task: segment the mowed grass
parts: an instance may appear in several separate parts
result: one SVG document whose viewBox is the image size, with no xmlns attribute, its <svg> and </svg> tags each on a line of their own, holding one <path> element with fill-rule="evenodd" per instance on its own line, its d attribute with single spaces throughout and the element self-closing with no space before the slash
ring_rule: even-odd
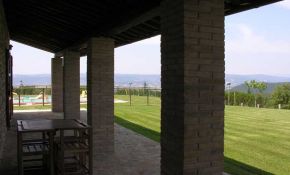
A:
<svg viewBox="0 0 290 175">
<path fill-rule="evenodd" d="M 115 112 L 114 110 L 115 118 L 115 122 L 123 126 L 141 134 L 151 139 L 159 142 L 160 140 L 160 98 L 152 97 L 149 98 L 149 105 L 147 105 L 147 97 L 136 96 L 132 96 L 131 100 L 132 104 L 131 107 L 129 101 L 129 96 L 117 95 L 116 94 L 115 99 L 118 99 L 128 101 L 128 103 L 116 103 L 115 106 Z"/>
<path fill-rule="evenodd" d="M 225 172 L 231 173 L 233 175 L 272 175 L 270 174 L 286 175 L 290 175 L 290 111 L 286 110 L 268 109 L 259 109 L 244 107 L 237 107 L 227 106 L 225 112 L 225 168 Z M 146 97 L 132 96 L 132 106 L 127 103 L 123 103 L 115 104 L 115 121 L 119 124 L 143 135 L 156 141 L 160 141 L 160 98 L 150 97 L 149 106 L 146 103 Z M 115 98 L 129 101 L 129 96 L 115 96 Z"/>
<path fill-rule="evenodd" d="M 227 106 L 225 112 L 225 138 L 224 142 L 225 150 L 225 172 L 231 173 L 233 175 L 270 175 L 274 174 L 281 175 L 290 175 L 290 110 L 264 109 L 260 109 L 244 107 L 239 107 Z M 125 127 L 143 135 L 155 141 L 160 142 L 160 98 L 154 97 L 149 97 L 149 105 L 147 105 L 147 97 L 132 96 L 132 107 L 129 103 L 115 103 L 115 122 Z M 35 105 L 31 106 L 14 106 L 14 110 L 45 109 L 51 109 L 50 105 L 43 106 L 41 105 Z M 129 101 L 129 96 L 116 95 L 114 99 L 117 99 Z M 81 104 L 81 108 L 86 108 L 86 104 Z"/>
<path fill-rule="evenodd" d="M 47 110 L 51 109 L 51 105 L 50 104 L 48 105 L 44 105 L 44 106 L 40 104 L 36 105 L 20 105 L 22 106 L 14 105 L 13 108 L 15 110 Z"/>
<path fill-rule="evenodd" d="M 46 104 L 43 106 L 42 104 L 38 104 L 36 105 L 20 105 L 22 106 L 14 105 L 13 108 L 15 110 L 51 110 L 51 104 Z M 87 105 L 85 104 L 80 104 L 80 107 L 83 108 L 87 108 Z"/>
</svg>

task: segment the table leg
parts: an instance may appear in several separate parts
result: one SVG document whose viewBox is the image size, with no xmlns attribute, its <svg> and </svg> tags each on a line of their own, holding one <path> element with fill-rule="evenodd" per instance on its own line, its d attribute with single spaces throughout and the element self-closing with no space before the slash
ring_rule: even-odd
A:
<svg viewBox="0 0 290 175">
<path fill-rule="evenodd" d="M 22 133 L 18 132 L 17 135 L 17 145 L 18 149 L 17 147 L 18 155 L 17 153 L 18 159 L 18 175 L 23 175 L 23 159 L 22 144 Z"/>
<path fill-rule="evenodd" d="M 60 163 L 61 175 L 64 175 L 65 171 L 64 158 L 64 131 L 62 130 L 60 130 L 60 155 L 61 153 L 60 158 Z"/>
<path fill-rule="evenodd" d="M 93 145 L 93 141 L 92 138 L 93 140 L 92 128 L 89 128 L 88 131 L 89 137 L 88 135 L 89 142 L 88 140 L 89 148 L 89 152 L 88 156 L 89 162 L 89 175 L 92 175 L 93 173 L 93 147 L 92 143 Z"/>
<path fill-rule="evenodd" d="M 50 163 L 50 175 L 54 175 L 54 171 L 55 173 L 54 168 L 54 142 L 53 144 L 54 140 L 54 134 L 53 132 L 49 132 L 49 157 L 50 161 L 49 159 Z"/>
<path fill-rule="evenodd" d="M 43 162 L 42 160 L 43 168 L 46 169 L 47 167 L 47 163 L 48 163 L 45 156 L 45 143 L 46 145 L 45 140 L 45 134 L 47 133 L 43 132 L 42 133 L 42 156 Z"/>
</svg>

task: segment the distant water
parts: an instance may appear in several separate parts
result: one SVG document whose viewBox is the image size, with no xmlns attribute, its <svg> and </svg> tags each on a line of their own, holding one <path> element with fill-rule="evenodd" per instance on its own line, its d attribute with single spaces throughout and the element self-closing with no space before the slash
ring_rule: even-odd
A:
<svg viewBox="0 0 290 175">
<path fill-rule="evenodd" d="M 115 74 L 114 81 L 115 79 L 115 86 L 120 86 L 124 87 L 125 86 L 129 86 L 130 83 L 132 83 L 131 86 L 138 87 L 143 87 L 145 82 L 148 86 L 153 87 L 160 87 L 160 75 L 149 75 L 129 74 Z M 20 85 L 20 81 L 22 81 L 24 86 L 31 85 L 50 85 L 51 83 L 51 76 L 52 75 L 48 74 L 24 75 L 16 74 L 13 78 L 13 84 L 14 86 L 18 86 Z M 86 74 L 80 74 L 80 84 L 82 85 L 86 85 Z"/>
<path fill-rule="evenodd" d="M 118 86 L 127 87 L 131 82 L 133 87 L 143 87 L 145 82 L 146 82 L 148 86 L 153 87 L 160 87 L 161 85 L 160 81 L 161 77 L 160 75 L 151 75 L 129 74 L 115 74 L 115 86 Z M 266 82 L 270 83 L 285 82 L 290 82 L 290 77 L 284 76 L 260 75 L 262 74 L 247 75 L 227 74 L 225 78 L 225 82 L 231 82 L 231 87 L 233 87 L 242 84 L 246 81 L 253 80 Z M 51 83 L 51 78 L 50 74 L 25 75 L 19 75 L 15 74 L 13 82 L 14 86 L 18 86 L 20 85 L 20 81 L 22 80 L 24 85 L 50 85 Z M 86 85 L 86 74 L 80 74 L 80 84 L 82 85 Z"/>
</svg>

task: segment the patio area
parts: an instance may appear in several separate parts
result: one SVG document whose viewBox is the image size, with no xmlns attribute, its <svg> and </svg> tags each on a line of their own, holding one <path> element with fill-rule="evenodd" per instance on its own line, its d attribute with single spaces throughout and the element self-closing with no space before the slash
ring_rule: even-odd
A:
<svg viewBox="0 0 290 175">
<path fill-rule="evenodd" d="M 16 120 L 41 118 L 46 119 L 81 119 L 87 122 L 92 128 L 92 142 L 90 146 L 93 157 L 91 167 L 91 174 L 150 174 L 174 175 L 179 174 L 214 175 L 222 174 L 224 170 L 224 127 L 225 107 L 224 103 L 225 91 L 225 16 L 256 8 L 280 1 L 281 0 L 228 0 L 220 1 L 214 0 L 192 1 L 177 0 L 121 1 L 112 0 L 100 1 L 34 1 L 0 0 L 0 175 L 17 174 L 17 165 Z M 162 90 L 161 101 L 160 144 L 150 140 L 133 132 L 114 124 L 114 84 L 116 48 L 158 35 L 161 35 L 160 49 L 161 77 L 161 86 Z M 17 113 L 13 116 L 13 52 L 12 40 L 52 53 L 51 64 L 52 111 L 57 113 L 47 112 Z M 87 112 L 80 110 L 80 60 L 81 56 L 87 56 L 86 72 L 87 98 Z M 34 65 L 38 62 L 29 62 Z"/>
<path fill-rule="evenodd" d="M 98 174 L 106 174 L 110 175 L 114 174 L 131 175 L 131 174 L 150 175 L 160 174 L 160 144 L 144 137 L 138 134 L 120 126 L 115 123 L 115 134 L 115 154 L 111 156 L 110 160 L 105 160 L 103 159 L 99 161 Z M 0 174 L 11 175 L 17 175 L 17 149 L 16 126 L 16 119 L 63 119 L 63 113 L 54 113 L 45 111 L 43 112 L 18 112 L 14 114 L 12 123 L 12 127 L 10 131 L 8 131 L 4 151 L 3 159 L 0 160 Z M 81 120 L 86 121 L 87 115 L 87 111 L 81 111 Z"/>
</svg>

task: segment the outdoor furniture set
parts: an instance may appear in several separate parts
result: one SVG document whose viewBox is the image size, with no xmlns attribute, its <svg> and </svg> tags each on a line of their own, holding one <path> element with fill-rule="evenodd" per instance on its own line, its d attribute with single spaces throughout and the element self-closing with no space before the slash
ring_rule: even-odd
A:
<svg viewBox="0 0 290 175">
<path fill-rule="evenodd" d="M 65 175 L 69 174 L 74 175 L 92 175 L 92 150 L 91 127 L 79 120 L 75 120 L 71 119 L 67 120 L 59 119 L 53 119 L 51 120 L 46 119 L 42 120 L 17 120 L 18 158 L 18 174 L 20 175 L 46 173 L 50 175 Z"/>
</svg>

